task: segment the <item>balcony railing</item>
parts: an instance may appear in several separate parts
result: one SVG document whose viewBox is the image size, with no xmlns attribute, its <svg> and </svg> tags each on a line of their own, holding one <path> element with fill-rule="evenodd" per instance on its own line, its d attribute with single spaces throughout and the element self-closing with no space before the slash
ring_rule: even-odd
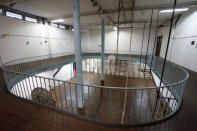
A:
<svg viewBox="0 0 197 131">
<path fill-rule="evenodd" d="M 60 67 L 66 64 L 75 62 L 71 52 L 66 54 L 62 54 L 46 56 L 40 56 L 14 60 L 3 65 L 3 69 L 8 91 L 13 94 L 24 99 L 56 109 L 60 111 L 72 114 L 77 117 L 79 116 L 82 118 L 101 123 L 119 125 L 141 125 L 154 123 L 168 118 L 175 114 L 180 108 L 182 102 L 185 85 L 189 76 L 187 71 L 177 65 L 167 61 L 166 67 L 164 71 L 162 86 L 148 87 L 114 87 L 91 85 L 60 80 L 35 75 L 37 73 Z M 146 77 L 147 71 L 144 70 L 145 63 L 147 64 L 148 72 L 152 80 L 152 73 L 159 79 L 161 75 L 163 63 L 164 61 L 160 58 L 149 55 L 146 62 L 143 57 L 140 64 L 139 56 L 130 58 L 123 56 L 118 57 L 117 61 L 111 61 L 106 56 L 105 63 L 105 74 L 132 77 L 136 77 L 146 79 L 150 79 L 150 77 Z M 89 72 L 100 73 L 100 56 L 93 54 L 83 54 L 83 72 Z M 81 112 L 79 112 L 78 102 L 82 102 Z M 81 95 L 79 95 L 79 86 L 82 91 Z"/>
</svg>

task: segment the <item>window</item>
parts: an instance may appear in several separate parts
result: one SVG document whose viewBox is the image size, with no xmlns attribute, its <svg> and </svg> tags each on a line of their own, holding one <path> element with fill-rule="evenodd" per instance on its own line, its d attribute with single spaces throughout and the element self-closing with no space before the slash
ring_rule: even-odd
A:
<svg viewBox="0 0 197 131">
<path fill-rule="evenodd" d="M 65 26 L 63 25 L 59 25 L 59 28 L 64 29 L 65 29 Z"/>
<path fill-rule="evenodd" d="M 36 23 L 38 22 L 37 19 L 29 17 L 25 17 L 25 20 L 28 21 Z"/>
<path fill-rule="evenodd" d="M 51 26 L 56 27 L 58 27 L 58 25 L 53 23 L 51 23 Z"/>
<path fill-rule="evenodd" d="M 13 12 L 6 11 L 6 16 L 13 17 L 13 18 L 22 19 L 22 15 L 15 13 L 11 13 Z"/>
<path fill-rule="evenodd" d="M 3 12 L 2 8 L 1 10 L 0 8 L 0 14 L 4 13 Z"/>
</svg>

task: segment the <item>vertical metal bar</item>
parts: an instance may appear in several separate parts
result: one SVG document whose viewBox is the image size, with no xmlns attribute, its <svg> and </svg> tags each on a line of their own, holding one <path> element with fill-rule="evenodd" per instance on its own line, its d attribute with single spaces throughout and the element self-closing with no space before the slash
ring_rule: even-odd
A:
<svg viewBox="0 0 197 131">
<path fill-rule="evenodd" d="M 27 100 L 27 95 L 24 83 L 24 80 L 21 81 L 22 83 L 25 94 Z"/>
<path fill-rule="evenodd" d="M 152 89 L 151 88 L 147 90 L 149 90 L 149 95 L 147 101 L 148 101 L 147 108 L 149 108 L 148 118 L 146 116 L 145 120 L 146 122 L 146 117 L 148 122 L 149 119 L 151 119 L 152 115 L 152 108 L 151 104 L 152 106 L 151 101 L 152 103 L 151 97 Z M 147 116 L 147 111 L 146 114 Z"/>
<path fill-rule="evenodd" d="M 116 112 L 116 119 L 118 122 L 119 117 L 120 103 L 120 90 L 118 88 L 117 92 L 118 94 L 117 95 L 117 99 Z"/>
<path fill-rule="evenodd" d="M 15 88 L 13 87 L 11 91 L 14 95 L 17 95 Z"/>
<path fill-rule="evenodd" d="M 38 77 L 40 82 L 41 88 L 43 88 L 42 82 L 40 77 Z M 43 90 L 41 90 L 41 94 L 43 97 Z"/>
<path fill-rule="evenodd" d="M 74 29 L 74 40 L 75 54 L 75 58 L 77 73 L 77 83 L 83 84 L 81 83 L 83 83 L 82 68 L 82 64 L 81 47 L 81 42 L 80 25 L 80 1 L 78 0 L 73 0 L 73 21 L 74 25 L 73 23 Z M 83 86 L 79 85 L 77 85 L 78 90 L 77 95 L 78 93 L 78 108 L 83 108 L 84 104 L 83 106 L 83 101 L 81 96 L 83 95 L 83 91 L 82 91 Z"/>
<path fill-rule="evenodd" d="M 93 73 L 95 73 L 95 59 L 93 57 Z"/>
<path fill-rule="evenodd" d="M 45 79 L 47 78 L 43 78 L 44 86 L 44 87 L 48 92 L 47 88 L 46 81 Z M 47 95 L 48 95 L 48 94 L 47 93 Z"/>
<path fill-rule="evenodd" d="M 144 90 L 141 90 L 141 94 L 140 105 L 139 114 L 139 118 L 138 118 L 140 122 L 141 111 L 141 108 L 143 96 Z"/>
<path fill-rule="evenodd" d="M 67 97 L 66 92 L 67 92 L 65 88 L 66 88 L 65 83 L 66 82 L 63 83 L 64 87 L 64 93 L 66 105 L 66 109 L 68 112 L 68 108 Z"/>
<path fill-rule="evenodd" d="M 53 78 L 54 91 L 54 93 L 56 101 L 56 107 L 58 110 L 58 102 L 56 92 L 56 87 L 55 80 Z"/>
<path fill-rule="evenodd" d="M 99 73 L 99 67 L 98 62 L 99 58 L 96 58 L 96 63 L 97 73 Z M 105 63 L 104 62 L 104 64 L 105 64 Z"/>
<path fill-rule="evenodd" d="M 94 96 L 94 115 L 96 119 L 97 107 L 97 94 L 95 86 L 94 88 L 94 93 L 95 91 Z"/>
<path fill-rule="evenodd" d="M 118 65 L 119 77 L 120 75 L 120 70 L 121 60 L 118 60 Z"/>
<path fill-rule="evenodd" d="M 166 98 L 169 98 L 168 97 L 168 93 L 169 91 L 167 86 L 166 91 L 167 89 L 165 100 L 165 105 L 162 112 L 162 116 L 163 118 L 163 114 L 165 118 L 164 112 L 166 109 L 165 110 L 166 106 L 168 109 L 167 101 L 166 103 Z M 169 99 L 167 99 L 167 100 L 168 100 Z"/>
<path fill-rule="evenodd" d="M 111 68 L 112 64 L 111 66 L 112 60 L 109 60 L 110 73 L 111 76 L 112 73 Z"/>
<path fill-rule="evenodd" d="M 29 79 L 31 78 L 28 78 L 32 76 L 27 76 L 28 81 L 30 89 L 30 90 L 29 94 L 30 92 L 29 98 L 31 98 L 31 96 L 32 88 L 31 83 Z"/>
<path fill-rule="evenodd" d="M 168 109 L 171 108 L 170 105 L 170 100 L 172 99 L 168 99 L 168 106 L 169 106 L 166 111 L 165 116 L 169 115 L 168 114 Z M 168 87 L 168 91 L 169 89 L 174 87 L 174 84 L 172 87 Z M 172 93 L 171 93 L 169 98 L 172 98 Z"/>
<path fill-rule="evenodd" d="M 103 85 L 101 86 L 104 86 L 104 65 L 105 55 L 104 57 L 105 49 L 105 21 L 106 20 L 102 19 L 102 32 L 101 36 L 102 34 L 101 42 L 102 40 L 101 53 L 101 84 L 103 81 Z"/>
<path fill-rule="evenodd" d="M 135 116 L 134 118 L 135 112 L 135 108 L 133 107 L 137 106 L 135 104 L 136 100 L 137 90 L 132 91 L 134 92 L 132 95 L 132 103 L 134 104 L 131 105 L 133 109 L 132 110 L 131 121 L 133 119 L 134 121 Z M 137 112 L 136 111 L 136 113 L 137 113 Z"/>
<path fill-rule="evenodd" d="M 106 59 L 104 60 L 105 64 L 104 62 L 105 66 L 104 73 L 108 74 L 107 73 L 107 64 Z M 99 61 L 100 63 L 101 65 L 101 60 Z M 100 70 L 101 72 L 101 68 L 100 66 Z"/>
<path fill-rule="evenodd" d="M 88 62 L 89 72 L 91 72 L 91 66 L 90 59 L 88 59 Z"/>
<path fill-rule="evenodd" d="M 105 89 L 103 89 L 105 88 L 101 89 L 102 93 L 102 103 L 101 107 L 102 107 L 101 115 L 104 121 L 104 107 L 105 95 Z"/>
<path fill-rule="evenodd" d="M 184 89 L 185 89 L 186 81 L 183 82 L 179 84 L 181 84 L 181 91 L 179 94 L 181 96 L 179 98 L 180 100 L 179 100 L 179 105 L 178 105 L 178 108 L 180 108 L 183 99 Z M 182 93 L 180 94 L 180 93 Z"/>
<path fill-rule="evenodd" d="M 149 101 L 147 103 L 145 116 L 144 121 L 145 122 L 146 122 L 147 112 L 149 104 L 150 95 L 151 89 L 147 89 L 149 93 L 148 92 L 148 97 L 147 101 Z"/>
<path fill-rule="evenodd" d="M 72 97 L 71 86 L 69 82 L 70 95 L 71 105 L 72 114 L 73 112 L 73 106 Z"/>
<path fill-rule="evenodd" d="M 25 97 L 24 93 L 22 89 L 23 87 L 21 85 L 21 80 L 19 83 L 20 87 L 20 91 L 22 95 L 21 97 L 24 97 L 25 99 Z"/>
<path fill-rule="evenodd" d="M 88 87 L 88 116 L 90 116 L 90 102 L 89 89 L 89 85 Z"/>
<path fill-rule="evenodd" d="M 154 97 L 153 103 L 151 109 L 151 119 L 149 120 L 153 120 L 155 113 L 156 107 L 156 103 L 157 95 L 155 94 L 154 96 L 154 90 L 152 88 L 153 92 L 152 91 L 153 95 L 153 99 Z M 157 90 L 155 88 L 155 93 L 157 93 Z M 151 101 L 152 101 L 152 100 L 151 99 Z"/>
<path fill-rule="evenodd" d="M 178 86 L 175 88 L 178 88 L 178 92 L 177 95 L 176 93 L 174 97 L 176 102 L 177 99 L 177 101 L 174 106 L 174 109 L 175 111 L 175 108 L 179 108 L 177 107 L 180 102 L 179 98 L 180 100 L 180 94 L 181 90 L 180 92 L 181 88 L 181 83 L 175 86 Z M 173 109 L 173 108 L 172 107 L 172 109 Z"/>
<path fill-rule="evenodd" d="M 74 85 L 76 86 L 74 87 L 75 89 L 76 103 L 76 110 L 78 106 L 77 107 L 78 103 L 78 99 L 77 92 L 77 84 L 75 83 Z"/>
<path fill-rule="evenodd" d="M 62 101 L 61 88 L 60 90 L 61 86 L 60 81 L 58 81 L 59 89 L 59 94 L 61 106 L 61 110 L 63 110 L 63 107 L 62 109 L 63 105 L 62 107 Z"/>
<path fill-rule="evenodd" d="M 17 87 L 18 83 L 16 83 L 15 87 L 16 93 L 17 91 L 17 96 L 20 96 L 18 89 L 18 85 Z"/>
<path fill-rule="evenodd" d="M 109 108 L 108 112 L 109 116 L 108 114 L 108 119 L 111 120 L 111 114 L 112 110 L 111 112 L 112 102 L 112 96 L 111 89 L 108 90 L 110 91 L 109 94 L 110 92 L 109 97 L 109 106 L 108 110 Z"/>
<path fill-rule="evenodd" d="M 159 102 L 158 111 L 157 110 L 158 114 L 157 112 L 157 118 L 158 120 L 158 116 L 160 111 L 161 101 L 162 103 L 161 96 L 163 95 L 163 91 L 164 87 L 162 87 L 162 92 L 159 94 L 162 94 L 158 96 L 160 96 L 159 100 L 160 98 Z M 160 86 L 160 88 L 161 88 L 161 87 Z"/>
<path fill-rule="evenodd" d="M 32 82 L 33 89 L 32 92 L 35 88 L 35 82 L 34 84 L 33 76 L 31 77 L 32 79 L 31 78 Z"/>
<path fill-rule="evenodd" d="M 93 59 L 91 59 L 91 71 L 94 72 L 93 61 Z"/>
</svg>

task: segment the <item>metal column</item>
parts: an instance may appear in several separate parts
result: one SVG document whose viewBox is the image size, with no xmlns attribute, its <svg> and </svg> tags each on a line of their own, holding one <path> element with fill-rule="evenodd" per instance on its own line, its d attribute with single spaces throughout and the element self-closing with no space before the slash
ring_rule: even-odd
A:
<svg viewBox="0 0 197 131">
<path fill-rule="evenodd" d="M 79 0 L 73 0 L 73 18 L 74 34 L 74 40 L 75 54 L 76 68 L 77 72 L 76 76 L 77 78 L 77 83 L 81 83 L 82 84 L 83 80 L 82 75 L 82 64 L 81 47 L 81 43 L 80 26 L 80 4 Z M 78 108 L 82 109 L 84 107 L 83 100 L 83 87 L 82 85 L 78 85 L 77 86 L 77 103 Z"/>
<path fill-rule="evenodd" d="M 106 20 L 102 19 L 102 32 L 101 37 L 102 35 L 101 42 L 102 40 L 101 47 L 101 86 L 104 86 L 104 62 L 105 58 L 104 54 L 105 48 L 105 21 Z"/>
</svg>

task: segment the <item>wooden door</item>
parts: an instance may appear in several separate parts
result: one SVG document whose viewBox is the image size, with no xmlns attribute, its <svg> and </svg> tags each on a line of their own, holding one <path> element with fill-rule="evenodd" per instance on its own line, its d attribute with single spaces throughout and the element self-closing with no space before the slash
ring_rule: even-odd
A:
<svg viewBox="0 0 197 131">
<path fill-rule="evenodd" d="M 160 53 L 162 41 L 163 36 L 158 36 L 157 38 L 157 42 L 156 49 L 155 56 L 160 57 Z"/>
</svg>

